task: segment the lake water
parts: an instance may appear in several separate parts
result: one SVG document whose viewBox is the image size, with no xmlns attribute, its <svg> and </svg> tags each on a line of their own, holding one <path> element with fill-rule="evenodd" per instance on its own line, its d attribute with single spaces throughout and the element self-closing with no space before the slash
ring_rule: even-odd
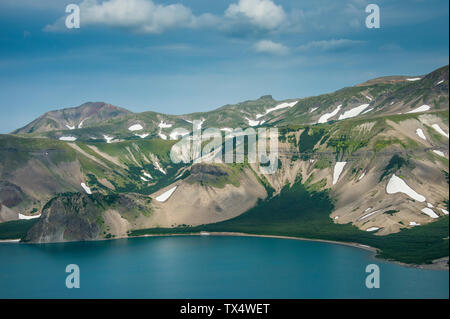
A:
<svg viewBox="0 0 450 319">
<path fill-rule="evenodd" d="M 370 252 L 356 248 L 326 243 L 268 238 L 213 236 L 170 236 L 126 239 L 94 242 L 32 245 L 9 243 L 0 243 L 0 298 L 449 298 L 449 272 L 443 271 L 414 269 L 375 259 Z M 377 264 L 380 269 L 380 289 L 368 289 L 365 285 L 366 274 L 365 269 L 368 264 Z M 65 269 L 68 264 L 77 264 L 80 268 L 80 289 L 67 289 L 65 283 L 67 275 Z"/>
</svg>

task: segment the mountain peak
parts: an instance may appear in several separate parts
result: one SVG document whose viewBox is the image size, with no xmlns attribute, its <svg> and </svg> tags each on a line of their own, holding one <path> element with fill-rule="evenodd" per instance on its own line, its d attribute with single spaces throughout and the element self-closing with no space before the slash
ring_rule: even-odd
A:
<svg viewBox="0 0 450 319">
<path fill-rule="evenodd" d="M 120 107 L 115 106 L 104 102 L 86 102 L 79 106 L 61 109 L 48 112 L 38 118 L 24 127 L 13 132 L 13 134 L 41 133 L 56 130 L 63 130 L 81 128 L 114 118 L 124 116 L 132 113 L 132 112 Z"/>
</svg>

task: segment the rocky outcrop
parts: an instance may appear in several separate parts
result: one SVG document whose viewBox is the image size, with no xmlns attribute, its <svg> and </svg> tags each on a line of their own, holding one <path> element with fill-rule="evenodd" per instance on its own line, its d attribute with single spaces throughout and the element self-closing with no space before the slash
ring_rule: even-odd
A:
<svg viewBox="0 0 450 319">
<path fill-rule="evenodd" d="M 90 195 L 79 193 L 67 193 L 59 195 L 48 202 L 42 210 L 42 215 L 35 225 L 30 229 L 26 237 L 25 241 L 37 243 L 50 242 L 81 241 L 124 236 L 129 229 L 127 225 L 132 223 L 141 214 L 150 215 L 149 200 L 143 199 L 138 196 L 134 197 L 130 195 L 104 195 L 97 193 Z"/>
</svg>

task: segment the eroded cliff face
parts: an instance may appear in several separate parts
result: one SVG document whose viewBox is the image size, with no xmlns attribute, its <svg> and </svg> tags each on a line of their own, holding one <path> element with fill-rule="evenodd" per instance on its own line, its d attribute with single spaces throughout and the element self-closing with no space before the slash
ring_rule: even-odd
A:
<svg viewBox="0 0 450 319">
<path fill-rule="evenodd" d="M 132 223 L 142 214 L 147 215 L 151 215 L 150 202 L 148 199 L 139 197 L 123 195 L 103 195 L 99 193 L 89 195 L 81 193 L 65 193 L 54 198 L 47 203 L 42 210 L 42 214 L 39 220 L 29 231 L 24 241 L 36 243 L 93 240 L 105 238 L 120 237 L 126 236 L 126 232 L 130 229 Z"/>
</svg>

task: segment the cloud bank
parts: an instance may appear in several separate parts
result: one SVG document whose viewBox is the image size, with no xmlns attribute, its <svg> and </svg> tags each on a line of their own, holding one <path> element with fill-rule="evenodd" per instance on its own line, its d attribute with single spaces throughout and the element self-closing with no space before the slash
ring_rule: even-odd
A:
<svg viewBox="0 0 450 319">
<path fill-rule="evenodd" d="M 81 26 L 105 26 L 131 29 L 133 31 L 152 34 L 159 34 L 171 29 L 215 28 L 219 30 L 229 30 L 238 26 L 247 25 L 265 31 L 270 31 L 278 29 L 286 22 L 287 16 L 282 6 L 276 4 L 271 0 L 240 0 L 236 3 L 231 3 L 222 16 L 206 13 L 195 15 L 190 8 L 180 3 L 164 5 L 156 3 L 152 0 L 107 0 L 103 1 L 93 0 L 83 0 L 80 5 Z M 44 31 L 53 32 L 64 31 L 64 25 L 65 17 L 60 17 L 57 21 L 45 27 Z"/>
</svg>

